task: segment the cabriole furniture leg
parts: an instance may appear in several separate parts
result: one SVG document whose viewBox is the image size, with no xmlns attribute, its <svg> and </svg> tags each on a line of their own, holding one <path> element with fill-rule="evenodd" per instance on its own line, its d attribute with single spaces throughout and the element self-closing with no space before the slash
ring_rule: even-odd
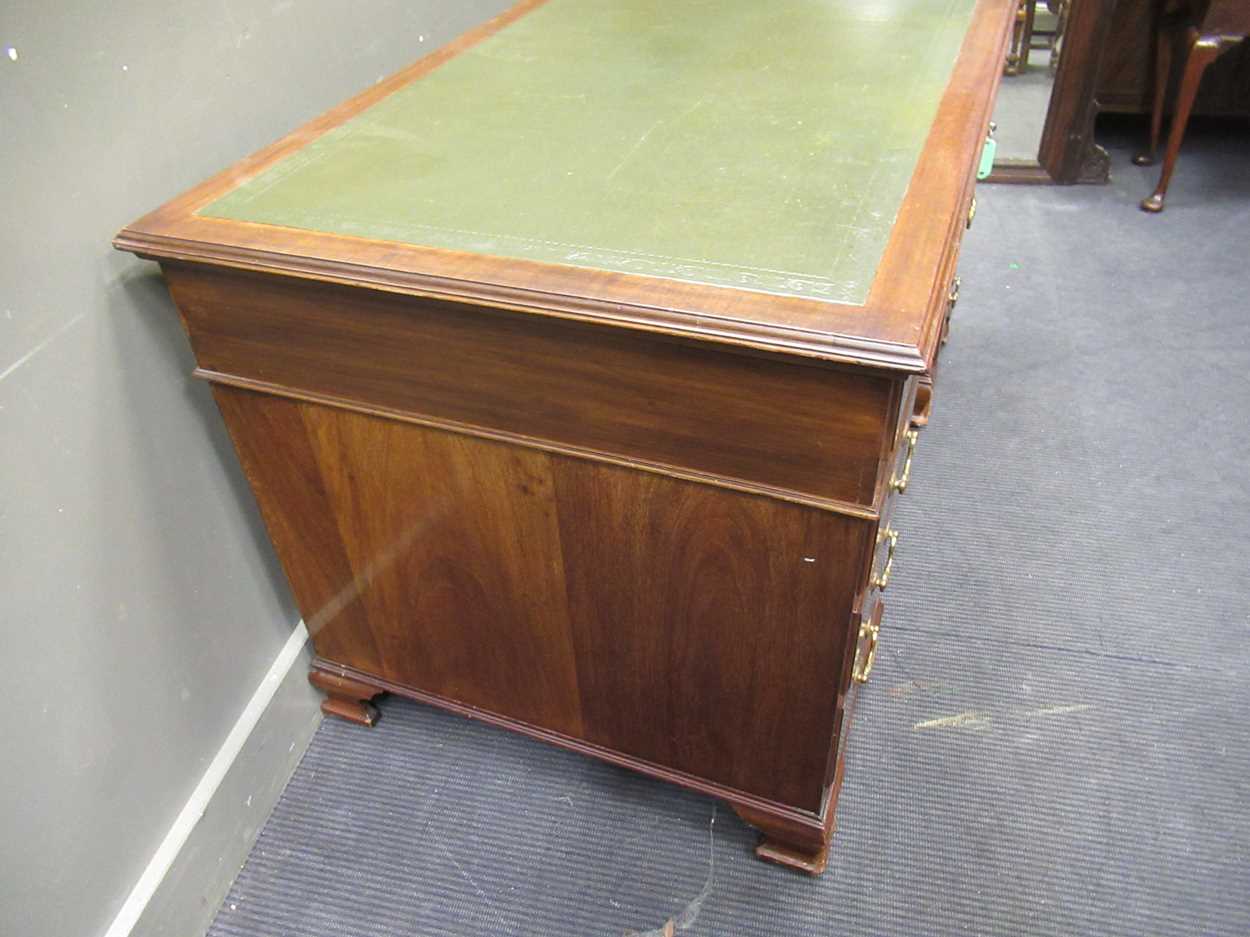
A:
<svg viewBox="0 0 1250 937">
<path fill-rule="evenodd" d="M 1159 180 L 1153 193 L 1141 202 L 1142 210 L 1153 213 L 1161 212 L 1202 77 L 1208 66 L 1222 54 L 1250 34 L 1250 5 L 1232 0 L 1215 0 L 1196 19 L 1191 8 L 1186 7 L 1176 16 L 1159 11 L 1155 29 L 1157 50 L 1149 148 L 1132 159 L 1137 166 L 1154 165 L 1161 132 L 1165 100 L 1173 68 L 1174 49 L 1179 46 L 1179 60 L 1182 73 Z"/>
</svg>

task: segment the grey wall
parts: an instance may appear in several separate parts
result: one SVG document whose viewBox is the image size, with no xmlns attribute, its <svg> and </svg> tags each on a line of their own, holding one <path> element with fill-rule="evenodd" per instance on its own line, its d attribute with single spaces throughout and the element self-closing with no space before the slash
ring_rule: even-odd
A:
<svg viewBox="0 0 1250 937">
<path fill-rule="evenodd" d="M 0 626 L 5 704 L 0 709 L 0 933 L 31 937 L 100 934 L 109 924 L 298 618 L 206 386 L 188 378 L 193 359 L 154 266 L 112 251 L 108 241 L 122 225 L 508 5 L 506 0 L 261 0 L 207 3 L 8 1 L 0 15 L 0 453 Z"/>
</svg>

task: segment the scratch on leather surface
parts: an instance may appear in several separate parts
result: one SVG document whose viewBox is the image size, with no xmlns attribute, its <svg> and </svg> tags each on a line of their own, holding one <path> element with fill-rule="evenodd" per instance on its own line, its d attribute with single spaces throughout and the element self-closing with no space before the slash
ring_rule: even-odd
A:
<svg viewBox="0 0 1250 937">
<path fill-rule="evenodd" d="M 611 181 L 637 151 L 643 146 L 654 131 L 664 124 L 669 122 L 666 118 L 660 118 L 646 130 L 633 146 L 629 148 L 619 163 L 607 174 L 606 181 Z M 706 102 L 706 98 L 700 98 L 696 103 L 670 122 L 677 124 L 692 114 Z"/>
</svg>

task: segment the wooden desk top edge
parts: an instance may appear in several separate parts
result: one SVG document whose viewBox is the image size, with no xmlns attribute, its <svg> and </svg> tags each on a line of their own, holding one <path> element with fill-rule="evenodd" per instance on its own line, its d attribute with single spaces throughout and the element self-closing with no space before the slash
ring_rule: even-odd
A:
<svg viewBox="0 0 1250 937">
<path fill-rule="evenodd" d="M 197 210 L 381 99 L 412 82 L 542 4 L 546 0 L 523 0 L 508 10 L 127 226 L 114 238 L 114 247 L 149 259 L 210 264 L 585 321 L 803 357 L 908 372 L 928 369 L 936 352 L 947 287 L 943 273 L 964 220 L 970 179 L 969 153 L 978 154 L 994 101 L 983 89 L 995 83 L 1010 37 L 1013 0 L 979 0 L 865 303 L 858 306 L 581 267 L 566 266 L 200 216 Z"/>
</svg>

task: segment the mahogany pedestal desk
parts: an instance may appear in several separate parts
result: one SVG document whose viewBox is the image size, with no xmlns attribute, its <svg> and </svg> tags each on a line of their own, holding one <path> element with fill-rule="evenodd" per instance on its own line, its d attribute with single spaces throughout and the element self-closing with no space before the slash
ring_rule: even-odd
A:
<svg viewBox="0 0 1250 937">
<path fill-rule="evenodd" d="M 222 414 L 316 648 L 312 682 L 326 693 L 325 712 L 370 725 L 377 693 L 398 693 L 720 797 L 762 832 L 759 856 L 815 873 L 826 865 L 855 684 L 870 674 L 898 535 L 889 526 L 891 498 L 905 489 L 912 465 L 918 388 L 924 409 L 948 315 L 958 246 L 972 213 L 974 177 L 1011 28 L 1014 0 L 906 0 L 882 6 L 846 0 L 739 0 L 713 5 L 656 0 L 529 0 L 122 230 L 115 246 L 159 262 Z"/>
</svg>

